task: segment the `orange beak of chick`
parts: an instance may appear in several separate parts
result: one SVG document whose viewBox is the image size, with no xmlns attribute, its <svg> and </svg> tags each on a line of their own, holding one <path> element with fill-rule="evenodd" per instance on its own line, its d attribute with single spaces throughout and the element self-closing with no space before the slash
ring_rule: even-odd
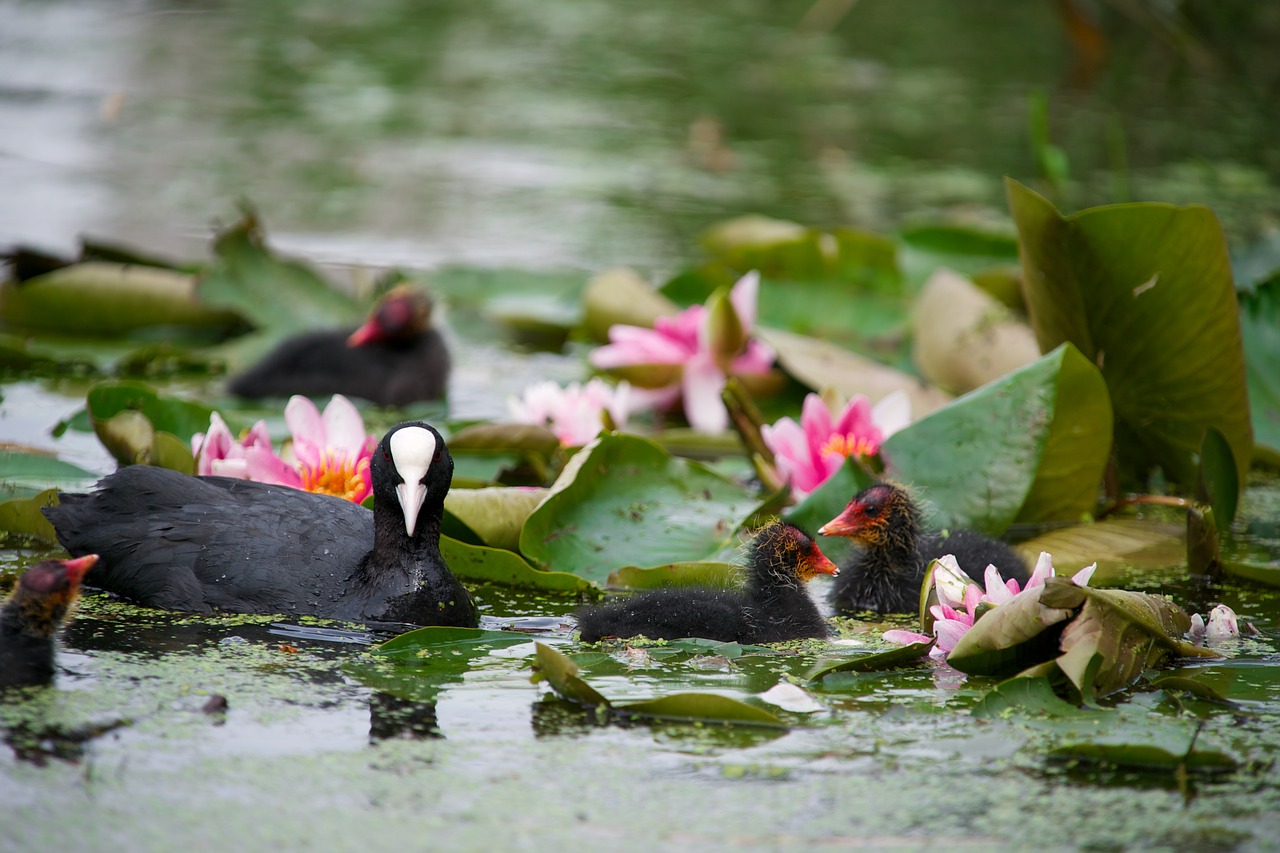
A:
<svg viewBox="0 0 1280 853">
<path fill-rule="evenodd" d="M 838 567 L 826 557 L 815 543 L 805 562 L 804 568 L 807 576 L 818 574 L 836 575 L 839 571 Z"/>
<path fill-rule="evenodd" d="M 823 525 L 818 531 L 819 535 L 830 536 L 852 536 L 862 531 L 866 527 L 867 521 L 863 507 L 857 501 L 853 501 L 848 504 L 843 512 L 835 518 Z"/>
<path fill-rule="evenodd" d="M 98 562 L 100 558 L 98 554 L 88 554 L 81 557 L 65 561 L 64 566 L 69 580 L 73 586 L 79 584 L 86 573 Z"/>
<path fill-rule="evenodd" d="M 346 342 L 348 347 L 358 347 L 381 340 L 385 337 L 384 331 L 375 316 L 369 319 L 349 336 Z"/>
</svg>

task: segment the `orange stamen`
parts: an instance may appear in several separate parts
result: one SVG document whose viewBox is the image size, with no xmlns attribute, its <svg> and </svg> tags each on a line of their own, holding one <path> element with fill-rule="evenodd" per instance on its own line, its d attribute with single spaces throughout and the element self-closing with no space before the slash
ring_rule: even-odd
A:
<svg viewBox="0 0 1280 853">
<path fill-rule="evenodd" d="M 368 494 L 368 461 L 361 464 L 350 458 L 331 453 L 325 453 L 319 466 L 315 468 L 301 467 L 300 474 L 303 488 L 307 491 L 335 496 L 351 501 L 358 501 Z"/>
<path fill-rule="evenodd" d="M 824 454 L 833 452 L 846 457 L 853 456 L 858 457 L 874 455 L 878 450 L 878 444 L 872 439 L 850 435 L 843 435 L 837 434 L 830 437 L 820 452 Z"/>
</svg>

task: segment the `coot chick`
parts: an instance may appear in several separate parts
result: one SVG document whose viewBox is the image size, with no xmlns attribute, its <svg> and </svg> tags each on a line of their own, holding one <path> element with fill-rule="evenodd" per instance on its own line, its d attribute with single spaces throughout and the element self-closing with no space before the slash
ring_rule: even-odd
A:
<svg viewBox="0 0 1280 853">
<path fill-rule="evenodd" d="M 440 434 L 426 422 L 414 421 L 393 426 L 376 446 L 371 462 L 374 511 L 339 498 L 278 486 L 221 477 L 193 477 L 150 466 L 129 466 L 107 477 L 88 495 L 63 495 L 61 505 L 44 509 L 62 543 L 73 555 L 93 551 L 103 556 L 92 583 L 142 604 L 175 610 L 312 615 L 355 621 L 384 621 L 431 625 L 476 626 L 478 619 L 472 600 L 440 556 L 439 540 L 444 500 L 452 479 L 453 460 Z"/>
<path fill-rule="evenodd" d="M 54 638 L 78 594 L 83 576 L 99 559 L 96 554 L 88 554 L 77 559 L 43 561 L 28 568 L 0 609 L 0 687 L 38 684 L 50 681 L 54 672 Z"/>
<path fill-rule="evenodd" d="M 379 405 L 402 406 L 415 401 L 441 399 L 445 394 L 451 364 L 448 350 L 441 333 L 430 325 L 432 304 L 426 293 L 401 285 L 384 294 L 365 323 L 356 330 L 322 330 L 299 335 L 284 341 L 258 363 L 229 382 L 227 390 L 238 396 L 252 398 L 293 395 L 322 396 L 338 393 L 367 399 Z"/>
<path fill-rule="evenodd" d="M 695 637 L 743 643 L 769 643 L 809 637 L 826 638 L 830 631 L 803 585 L 816 574 L 835 574 L 837 570 L 808 536 L 788 522 L 772 521 L 757 533 L 749 549 L 747 582 L 744 591 L 697 587 L 657 589 L 602 606 L 583 609 L 577 616 L 583 642 L 595 642 L 604 637 L 627 637 L 642 635 L 653 640 Z"/>
<path fill-rule="evenodd" d="M 934 558 L 953 553 L 961 568 L 980 583 L 987 565 L 995 564 L 1004 578 L 1025 582 L 1029 576 L 1024 560 L 1005 543 L 970 530 L 954 530 L 948 534 L 921 531 L 921 512 L 908 492 L 901 486 L 888 482 L 872 485 L 855 496 L 842 513 L 819 530 L 821 535 L 849 537 L 864 546 L 841 571 L 830 593 L 830 602 L 839 611 L 915 612 L 918 607 L 920 590 L 926 568 Z"/>
</svg>

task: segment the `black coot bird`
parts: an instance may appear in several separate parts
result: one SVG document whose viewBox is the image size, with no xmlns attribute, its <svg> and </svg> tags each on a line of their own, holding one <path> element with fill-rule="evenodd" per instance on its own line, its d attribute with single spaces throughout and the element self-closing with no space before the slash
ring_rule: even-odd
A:
<svg viewBox="0 0 1280 853">
<path fill-rule="evenodd" d="M 82 578 L 98 561 L 98 554 L 88 554 L 77 559 L 43 561 L 26 569 L 0 610 L 0 687 L 40 684 L 50 680 L 54 672 L 54 638 L 78 595 Z"/>
<path fill-rule="evenodd" d="M 948 534 L 921 531 L 921 512 L 905 488 L 885 481 L 868 487 L 853 498 L 842 513 L 819 530 L 821 535 L 849 537 L 863 547 L 841 571 L 830 593 L 830 602 L 839 611 L 913 612 L 918 608 L 920 589 L 927 566 L 933 559 L 948 554 L 954 555 L 960 567 L 980 583 L 987 566 L 994 563 L 1006 581 L 1013 578 L 1024 584 L 1029 576 L 1024 560 L 1005 543 L 970 530 L 955 530 Z"/>
<path fill-rule="evenodd" d="M 449 351 L 439 331 L 430 325 L 433 304 L 426 293 L 401 285 L 384 294 L 363 326 L 355 330 L 326 330 L 307 333 L 286 339 L 256 365 L 230 380 L 227 390 L 236 395 L 249 398 L 295 395 L 321 396 L 339 393 L 363 398 L 380 405 L 402 406 L 415 401 L 441 399 L 445 394 L 451 365 Z"/>
<path fill-rule="evenodd" d="M 743 643 L 769 643 L 809 637 L 826 638 L 830 631 L 803 585 L 816 574 L 835 574 L 837 570 L 808 536 L 791 524 L 774 520 L 757 533 L 749 549 L 747 584 L 743 591 L 702 588 L 661 588 L 609 604 L 585 609 L 577 614 L 582 642 L 595 642 L 604 637 L 628 637 L 642 635 L 653 640 L 695 637 Z"/>
<path fill-rule="evenodd" d="M 103 479 L 93 493 L 63 495 L 61 505 L 44 509 L 62 544 L 74 555 L 94 551 L 103 557 L 92 583 L 139 603 L 173 610 L 312 615 L 355 621 L 399 622 L 426 625 L 476 626 L 479 617 L 467 592 L 445 563 L 438 547 L 444 500 L 452 480 L 453 460 L 439 432 L 423 421 L 410 421 L 391 428 L 376 447 L 371 462 L 374 511 L 339 498 L 255 482 L 219 477 L 192 477 L 152 466 L 129 466 Z"/>
</svg>

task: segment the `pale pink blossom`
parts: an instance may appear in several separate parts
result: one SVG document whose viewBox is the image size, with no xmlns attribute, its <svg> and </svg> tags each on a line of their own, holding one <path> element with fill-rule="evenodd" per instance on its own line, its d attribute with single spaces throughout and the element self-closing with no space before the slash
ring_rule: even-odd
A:
<svg viewBox="0 0 1280 853">
<path fill-rule="evenodd" d="M 864 458 L 877 455 L 884 440 L 910 422 L 910 400 L 904 391 L 895 391 L 873 406 L 864 395 L 855 395 L 835 418 L 821 395 L 809 393 L 804 400 L 799 424 L 789 416 L 761 428 L 762 437 L 774 454 L 776 469 L 781 478 L 790 482 L 793 491 L 799 498 L 809 494 L 840 469 L 849 456 Z"/>
<path fill-rule="evenodd" d="M 598 377 L 583 384 L 575 382 L 563 387 L 552 381 L 536 383 L 526 388 L 520 398 L 508 397 L 508 407 L 515 422 L 548 426 L 563 446 L 580 446 L 594 439 L 606 425 L 606 414 L 613 429 L 622 429 L 626 426 L 632 389 L 625 381 L 612 388 Z"/>
<path fill-rule="evenodd" d="M 635 402 L 665 408 L 681 399 L 686 418 L 697 431 L 715 433 L 727 429 L 729 416 L 720 397 L 729 375 L 761 375 L 770 372 L 776 355 L 770 347 L 750 336 L 755 324 L 759 274 L 753 271 L 741 277 L 728 294 L 728 306 L 718 301 L 721 295 L 715 293 L 705 306 L 692 306 L 673 317 L 658 317 L 652 329 L 618 324 L 609 329 L 609 344 L 594 349 L 589 358 L 596 369 L 623 372 L 636 385 Z M 728 308 L 732 313 L 731 322 L 717 324 L 717 313 Z M 645 371 L 655 366 L 666 366 L 665 370 Z"/>
<path fill-rule="evenodd" d="M 291 454 L 278 454 L 273 448 L 264 422 L 259 421 L 240 439 L 236 439 L 220 415 L 213 412 L 208 432 L 192 436 L 192 447 L 198 474 L 227 476 L 339 496 L 360 503 L 371 493 L 370 461 L 377 439 L 366 433 L 359 411 L 343 395 L 334 395 L 322 414 L 308 398 L 294 395 L 286 405 L 285 419 L 293 435 Z"/>
<path fill-rule="evenodd" d="M 1041 552 L 1037 565 L 1024 588 L 1014 579 L 1005 581 L 995 565 L 989 565 L 984 574 L 984 584 L 981 588 L 962 573 L 953 555 L 946 555 L 935 561 L 932 581 L 940 603 L 931 606 L 930 611 L 934 618 L 932 638 L 920 633 L 896 629 L 884 632 L 885 641 L 902 645 L 936 639 L 935 647 L 929 652 L 931 657 L 944 660 L 959 640 L 973 625 L 983 605 L 990 607 L 1002 605 L 1028 589 L 1044 585 L 1046 578 L 1056 576 L 1051 557 L 1047 552 Z M 1074 574 L 1071 579 L 1077 585 L 1086 586 L 1097 568 L 1095 563 Z"/>
<path fill-rule="evenodd" d="M 1207 621 L 1198 613 L 1191 616 L 1191 626 L 1188 633 L 1192 640 L 1211 646 L 1230 640 L 1238 639 L 1241 635 L 1238 615 L 1226 604 L 1220 604 L 1211 609 Z"/>
</svg>

